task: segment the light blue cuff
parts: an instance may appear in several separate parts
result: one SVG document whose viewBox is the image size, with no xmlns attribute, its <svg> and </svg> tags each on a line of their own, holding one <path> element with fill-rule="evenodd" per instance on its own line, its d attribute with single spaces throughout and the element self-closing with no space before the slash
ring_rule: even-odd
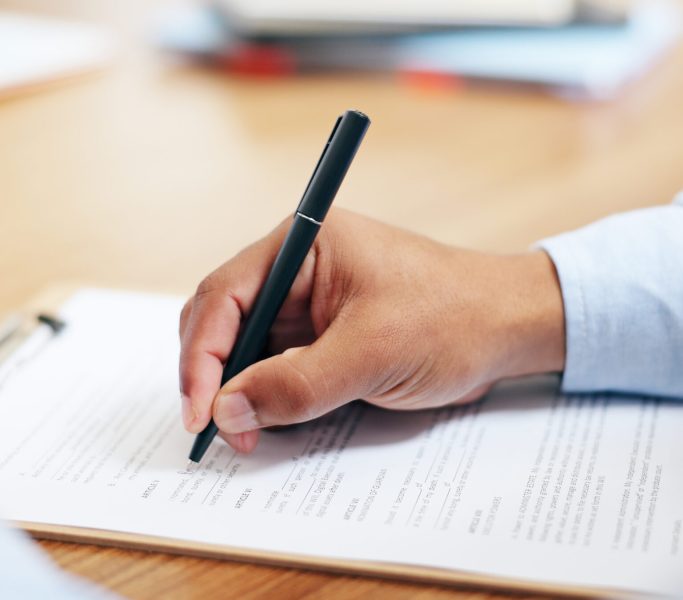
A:
<svg viewBox="0 0 683 600">
<path fill-rule="evenodd" d="M 683 398 L 683 194 L 679 194 L 674 205 L 656 207 L 613 216 L 578 230 L 541 241 L 538 245 L 550 255 L 557 269 L 564 301 L 566 332 L 566 359 L 562 387 L 565 392 L 615 391 L 677 397 Z"/>
</svg>

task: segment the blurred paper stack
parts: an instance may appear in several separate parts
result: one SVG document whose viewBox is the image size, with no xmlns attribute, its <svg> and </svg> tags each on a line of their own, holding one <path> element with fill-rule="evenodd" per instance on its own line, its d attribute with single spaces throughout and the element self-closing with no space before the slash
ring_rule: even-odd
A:
<svg viewBox="0 0 683 600">
<path fill-rule="evenodd" d="M 441 78 L 465 78 L 539 84 L 579 97 L 610 99 L 630 81 L 642 75 L 678 41 L 681 30 L 681 9 L 673 0 L 642 0 L 632 3 L 615 0 L 467 0 L 456 2 L 428 0 L 398 2 L 389 0 L 327 0 L 321 3 L 310 0 L 221 0 L 211 4 L 183 6 L 165 13 L 159 23 L 158 38 L 164 48 L 213 63 L 228 71 L 251 76 L 285 75 L 302 72 L 335 70 L 385 72 Z"/>
</svg>

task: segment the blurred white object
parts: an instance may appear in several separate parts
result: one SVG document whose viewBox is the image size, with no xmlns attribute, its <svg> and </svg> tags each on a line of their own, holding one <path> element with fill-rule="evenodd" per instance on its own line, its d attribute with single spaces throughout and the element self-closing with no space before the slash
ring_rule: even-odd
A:
<svg viewBox="0 0 683 600">
<path fill-rule="evenodd" d="M 115 600 L 115 595 L 95 587 L 84 581 L 63 573 L 34 545 L 21 533 L 6 528 L 0 520 L 0 590 L 3 599 L 40 600 L 48 598 L 52 600 Z"/>
<path fill-rule="evenodd" d="M 112 59 L 114 48 L 113 40 L 108 33 L 96 27 L 83 24 L 0 11 L 0 94 L 94 70 L 101 67 Z"/>
<path fill-rule="evenodd" d="M 240 33 L 254 35 L 306 34 L 348 30 L 391 30 L 420 27 L 449 26 L 465 24 L 564 24 L 574 16 L 577 6 L 575 0 L 463 0 L 455 2 L 451 0 L 413 0 L 407 1 L 385 0 L 283 0 L 219 0 L 220 5 L 229 17 L 231 23 Z"/>
</svg>

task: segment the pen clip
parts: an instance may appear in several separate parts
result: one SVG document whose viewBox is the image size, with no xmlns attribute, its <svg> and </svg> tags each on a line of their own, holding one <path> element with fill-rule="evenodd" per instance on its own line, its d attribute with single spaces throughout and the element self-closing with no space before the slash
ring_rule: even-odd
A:
<svg viewBox="0 0 683 600">
<path fill-rule="evenodd" d="M 294 214 L 295 215 L 298 213 L 300 208 L 314 178 L 327 151 L 343 117 L 341 114 L 337 119 L 330 135 L 327 141 L 319 159 L 316 165 L 309 181 L 303 193 L 299 204 Z"/>
</svg>

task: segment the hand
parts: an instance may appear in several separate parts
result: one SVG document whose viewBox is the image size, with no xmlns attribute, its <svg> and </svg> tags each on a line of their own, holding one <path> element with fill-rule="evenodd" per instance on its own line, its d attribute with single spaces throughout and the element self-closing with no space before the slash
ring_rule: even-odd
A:
<svg viewBox="0 0 683 600">
<path fill-rule="evenodd" d="M 222 369 L 234 343 L 243 315 L 248 313 L 289 228 L 289 218 L 262 240 L 242 251 L 203 280 L 182 311 L 180 322 L 181 345 L 180 374 L 185 428 L 194 433 L 203 430 L 212 415 L 225 440 L 238 451 L 251 452 L 257 444 L 260 427 L 305 422 L 358 398 L 389 409 L 421 409 L 477 399 L 499 378 L 562 370 L 564 363 L 564 320 L 561 294 L 553 263 L 543 251 L 504 256 L 453 248 L 336 208 L 330 212 L 272 329 L 268 349 L 272 356 L 247 368 L 219 389 Z"/>
</svg>

